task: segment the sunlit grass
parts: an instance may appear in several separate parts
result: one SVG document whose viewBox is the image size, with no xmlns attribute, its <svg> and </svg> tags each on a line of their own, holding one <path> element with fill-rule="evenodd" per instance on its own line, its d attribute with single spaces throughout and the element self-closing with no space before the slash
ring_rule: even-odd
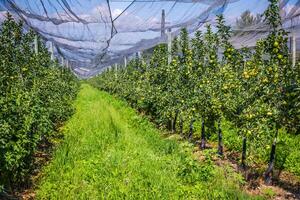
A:
<svg viewBox="0 0 300 200">
<path fill-rule="evenodd" d="M 157 130 L 145 119 L 139 116 L 123 102 L 116 99 L 106 93 L 97 90 L 84 83 L 76 103 L 77 112 L 69 121 L 64 128 L 65 139 L 55 152 L 51 163 L 43 170 L 43 177 L 38 188 L 37 199 L 167 199 L 249 199 L 250 197 L 241 192 L 239 184 L 243 181 L 236 173 L 226 180 L 221 170 L 214 165 L 209 158 L 202 163 L 194 161 L 191 154 L 192 148 L 184 143 L 180 144 L 174 140 L 162 138 Z"/>
</svg>

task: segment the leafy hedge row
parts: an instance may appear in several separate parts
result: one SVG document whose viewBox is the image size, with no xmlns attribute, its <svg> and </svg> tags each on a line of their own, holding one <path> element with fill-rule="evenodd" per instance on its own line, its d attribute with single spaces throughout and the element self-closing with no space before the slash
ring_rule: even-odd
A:
<svg viewBox="0 0 300 200">
<path fill-rule="evenodd" d="M 79 88 L 78 82 L 75 76 L 68 70 L 63 68 L 56 63 L 51 61 L 49 53 L 40 39 L 38 41 L 38 55 L 34 51 L 34 43 L 35 33 L 31 31 L 24 33 L 22 22 L 16 22 L 9 13 L 6 19 L 1 26 L 0 37 L 0 185 L 2 189 L 10 191 L 28 179 L 28 174 L 32 171 L 33 156 L 38 144 L 47 140 L 59 124 L 65 121 L 74 111 L 72 106 L 72 102 L 76 95 Z"/>
<path fill-rule="evenodd" d="M 126 68 L 110 69 L 90 81 L 102 89 L 118 95 L 130 102 L 133 106 L 149 114 L 160 124 L 167 124 L 168 129 L 182 133 L 186 123 L 189 131 L 184 135 L 191 140 L 195 137 L 200 140 L 200 145 L 202 149 L 206 148 L 206 141 L 209 136 L 216 133 L 218 140 L 218 154 L 223 157 L 223 148 L 222 121 L 230 122 L 235 129 L 240 139 L 242 155 L 241 164 L 246 167 L 246 157 L 251 158 L 259 147 L 270 155 L 263 157 L 265 163 L 269 163 L 269 167 L 264 173 L 266 181 L 269 182 L 275 164 L 276 146 L 278 142 L 284 144 L 285 150 L 290 148 L 287 139 L 287 135 L 295 135 L 300 133 L 300 65 L 292 66 L 289 56 L 287 44 L 287 33 L 282 29 L 277 0 L 270 0 L 270 5 L 264 14 L 265 23 L 269 25 L 270 33 L 266 38 L 259 40 L 254 48 L 235 49 L 229 42 L 232 33 L 230 27 L 225 25 L 223 16 L 217 16 L 216 32 L 213 32 L 211 25 L 207 25 L 207 30 L 203 35 L 199 30 L 193 39 L 189 39 L 187 31 L 183 29 L 179 38 L 174 39 L 172 45 L 172 61 L 169 65 L 167 61 L 168 54 L 166 45 L 162 44 L 156 47 L 150 60 L 144 58 L 132 60 Z M 201 122 L 201 133 L 199 137 L 193 132 L 194 126 L 197 121 Z M 298 161 L 293 159 L 295 166 Z"/>
</svg>

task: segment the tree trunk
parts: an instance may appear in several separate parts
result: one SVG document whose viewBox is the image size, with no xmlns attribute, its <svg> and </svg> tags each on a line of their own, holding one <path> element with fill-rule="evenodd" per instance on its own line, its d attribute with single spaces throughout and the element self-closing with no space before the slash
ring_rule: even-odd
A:
<svg viewBox="0 0 300 200">
<path fill-rule="evenodd" d="M 193 127 L 194 119 L 192 119 L 190 123 L 189 130 L 189 134 L 188 138 L 189 142 L 191 142 L 193 135 Z"/>
<path fill-rule="evenodd" d="M 219 156 L 223 156 L 223 145 L 222 136 L 221 123 L 221 119 L 219 119 L 218 122 L 218 152 Z"/>
<path fill-rule="evenodd" d="M 284 169 L 284 166 L 286 162 L 288 157 L 286 156 L 285 155 L 284 160 L 279 169 L 279 171 L 277 175 L 277 178 L 279 178 L 281 174 Z"/>
<path fill-rule="evenodd" d="M 272 179 L 272 175 L 275 163 L 276 146 L 278 134 L 278 129 L 276 128 L 275 138 L 274 139 L 271 150 L 270 156 L 269 165 L 265 173 L 265 183 L 269 185 L 270 184 L 271 184 Z"/>
<path fill-rule="evenodd" d="M 180 134 L 182 138 L 183 136 L 183 121 L 181 117 L 180 119 L 179 125 L 180 129 Z"/>
<path fill-rule="evenodd" d="M 172 127 L 171 123 L 172 124 L 170 119 L 168 119 L 167 122 L 167 130 L 170 131 L 171 129 L 171 125 Z"/>
<path fill-rule="evenodd" d="M 176 131 L 176 125 L 179 112 L 180 111 L 176 111 L 175 116 L 173 122 L 173 133 L 177 132 Z"/>
<path fill-rule="evenodd" d="M 245 164 L 246 159 L 247 145 L 247 139 L 244 135 L 243 139 L 242 152 L 242 161 L 241 162 L 243 170 L 247 169 L 246 168 L 246 162 Z"/>
<path fill-rule="evenodd" d="M 206 147 L 206 142 L 205 127 L 204 118 L 202 118 L 202 122 L 201 133 L 201 142 L 200 147 L 201 149 L 205 149 Z"/>
</svg>

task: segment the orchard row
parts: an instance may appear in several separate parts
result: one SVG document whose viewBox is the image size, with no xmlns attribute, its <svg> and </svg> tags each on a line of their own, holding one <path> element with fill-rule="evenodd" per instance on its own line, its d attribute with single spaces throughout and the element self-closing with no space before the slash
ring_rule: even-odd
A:
<svg viewBox="0 0 300 200">
<path fill-rule="evenodd" d="M 218 142 L 218 154 L 223 157 L 223 140 L 221 123 L 225 121 L 232 125 L 241 139 L 241 165 L 246 168 L 247 149 L 248 145 L 254 147 L 259 144 L 269 155 L 266 161 L 269 165 L 264 174 L 266 182 L 270 183 L 275 161 L 276 149 L 276 143 L 279 131 L 285 134 L 295 135 L 300 133 L 300 80 L 299 65 L 293 66 L 289 58 L 289 50 L 287 45 L 288 35 L 286 31 L 282 29 L 277 0 L 270 0 L 270 5 L 264 13 L 265 23 L 269 25 L 270 32 L 267 37 L 258 41 L 255 47 L 249 48 L 236 49 L 229 43 L 232 33 L 231 28 L 225 25 L 225 21 L 222 15 L 216 17 L 217 24 L 215 33 L 212 29 L 211 25 L 207 25 L 205 33 L 197 31 L 191 40 L 186 29 L 182 29 L 180 36 L 172 41 L 172 61 L 168 65 L 168 50 L 165 44 L 157 45 L 150 59 L 144 58 L 138 58 L 131 61 L 126 68 L 122 67 L 115 69 L 108 70 L 91 81 L 102 89 L 126 99 L 135 108 L 153 117 L 158 124 L 166 124 L 168 128 L 174 132 L 179 131 L 183 135 L 191 140 L 195 138 L 200 140 L 200 148 L 206 149 L 207 138 L 213 134 L 217 134 Z M 195 135 L 193 124 L 201 122 L 201 133 L 199 137 Z M 189 127 L 187 132 L 183 132 L 185 125 Z"/>
<path fill-rule="evenodd" d="M 76 77 L 69 70 L 64 69 L 55 62 L 51 61 L 50 56 L 42 41 L 38 39 L 38 54 L 34 49 L 35 32 L 31 31 L 25 32 L 21 22 L 16 22 L 9 13 L 6 19 L 1 26 L 0 35 L 0 192 L 9 193 L 16 189 L 20 185 L 29 180 L 28 176 L 33 171 L 34 155 L 39 146 L 47 143 L 50 137 L 53 137 L 58 126 L 62 123 L 73 113 L 72 102 L 76 95 L 79 87 Z"/>
</svg>

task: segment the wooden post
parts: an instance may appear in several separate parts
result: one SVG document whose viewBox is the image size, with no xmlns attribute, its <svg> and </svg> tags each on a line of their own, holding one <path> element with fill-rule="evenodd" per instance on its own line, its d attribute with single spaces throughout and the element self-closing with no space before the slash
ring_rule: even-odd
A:
<svg viewBox="0 0 300 200">
<path fill-rule="evenodd" d="M 165 37 L 165 11 L 163 8 L 162 12 L 161 23 L 161 37 Z"/>
<path fill-rule="evenodd" d="M 35 54 L 38 54 L 38 37 L 39 36 L 35 35 L 34 42 Z"/>
<path fill-rule="evenodd" d="M 171 29 L 169 28 L 167 33 L 168 39 L 168 65 L 170 65 L 172 58 L 172 38 Z"/>
</svg>

